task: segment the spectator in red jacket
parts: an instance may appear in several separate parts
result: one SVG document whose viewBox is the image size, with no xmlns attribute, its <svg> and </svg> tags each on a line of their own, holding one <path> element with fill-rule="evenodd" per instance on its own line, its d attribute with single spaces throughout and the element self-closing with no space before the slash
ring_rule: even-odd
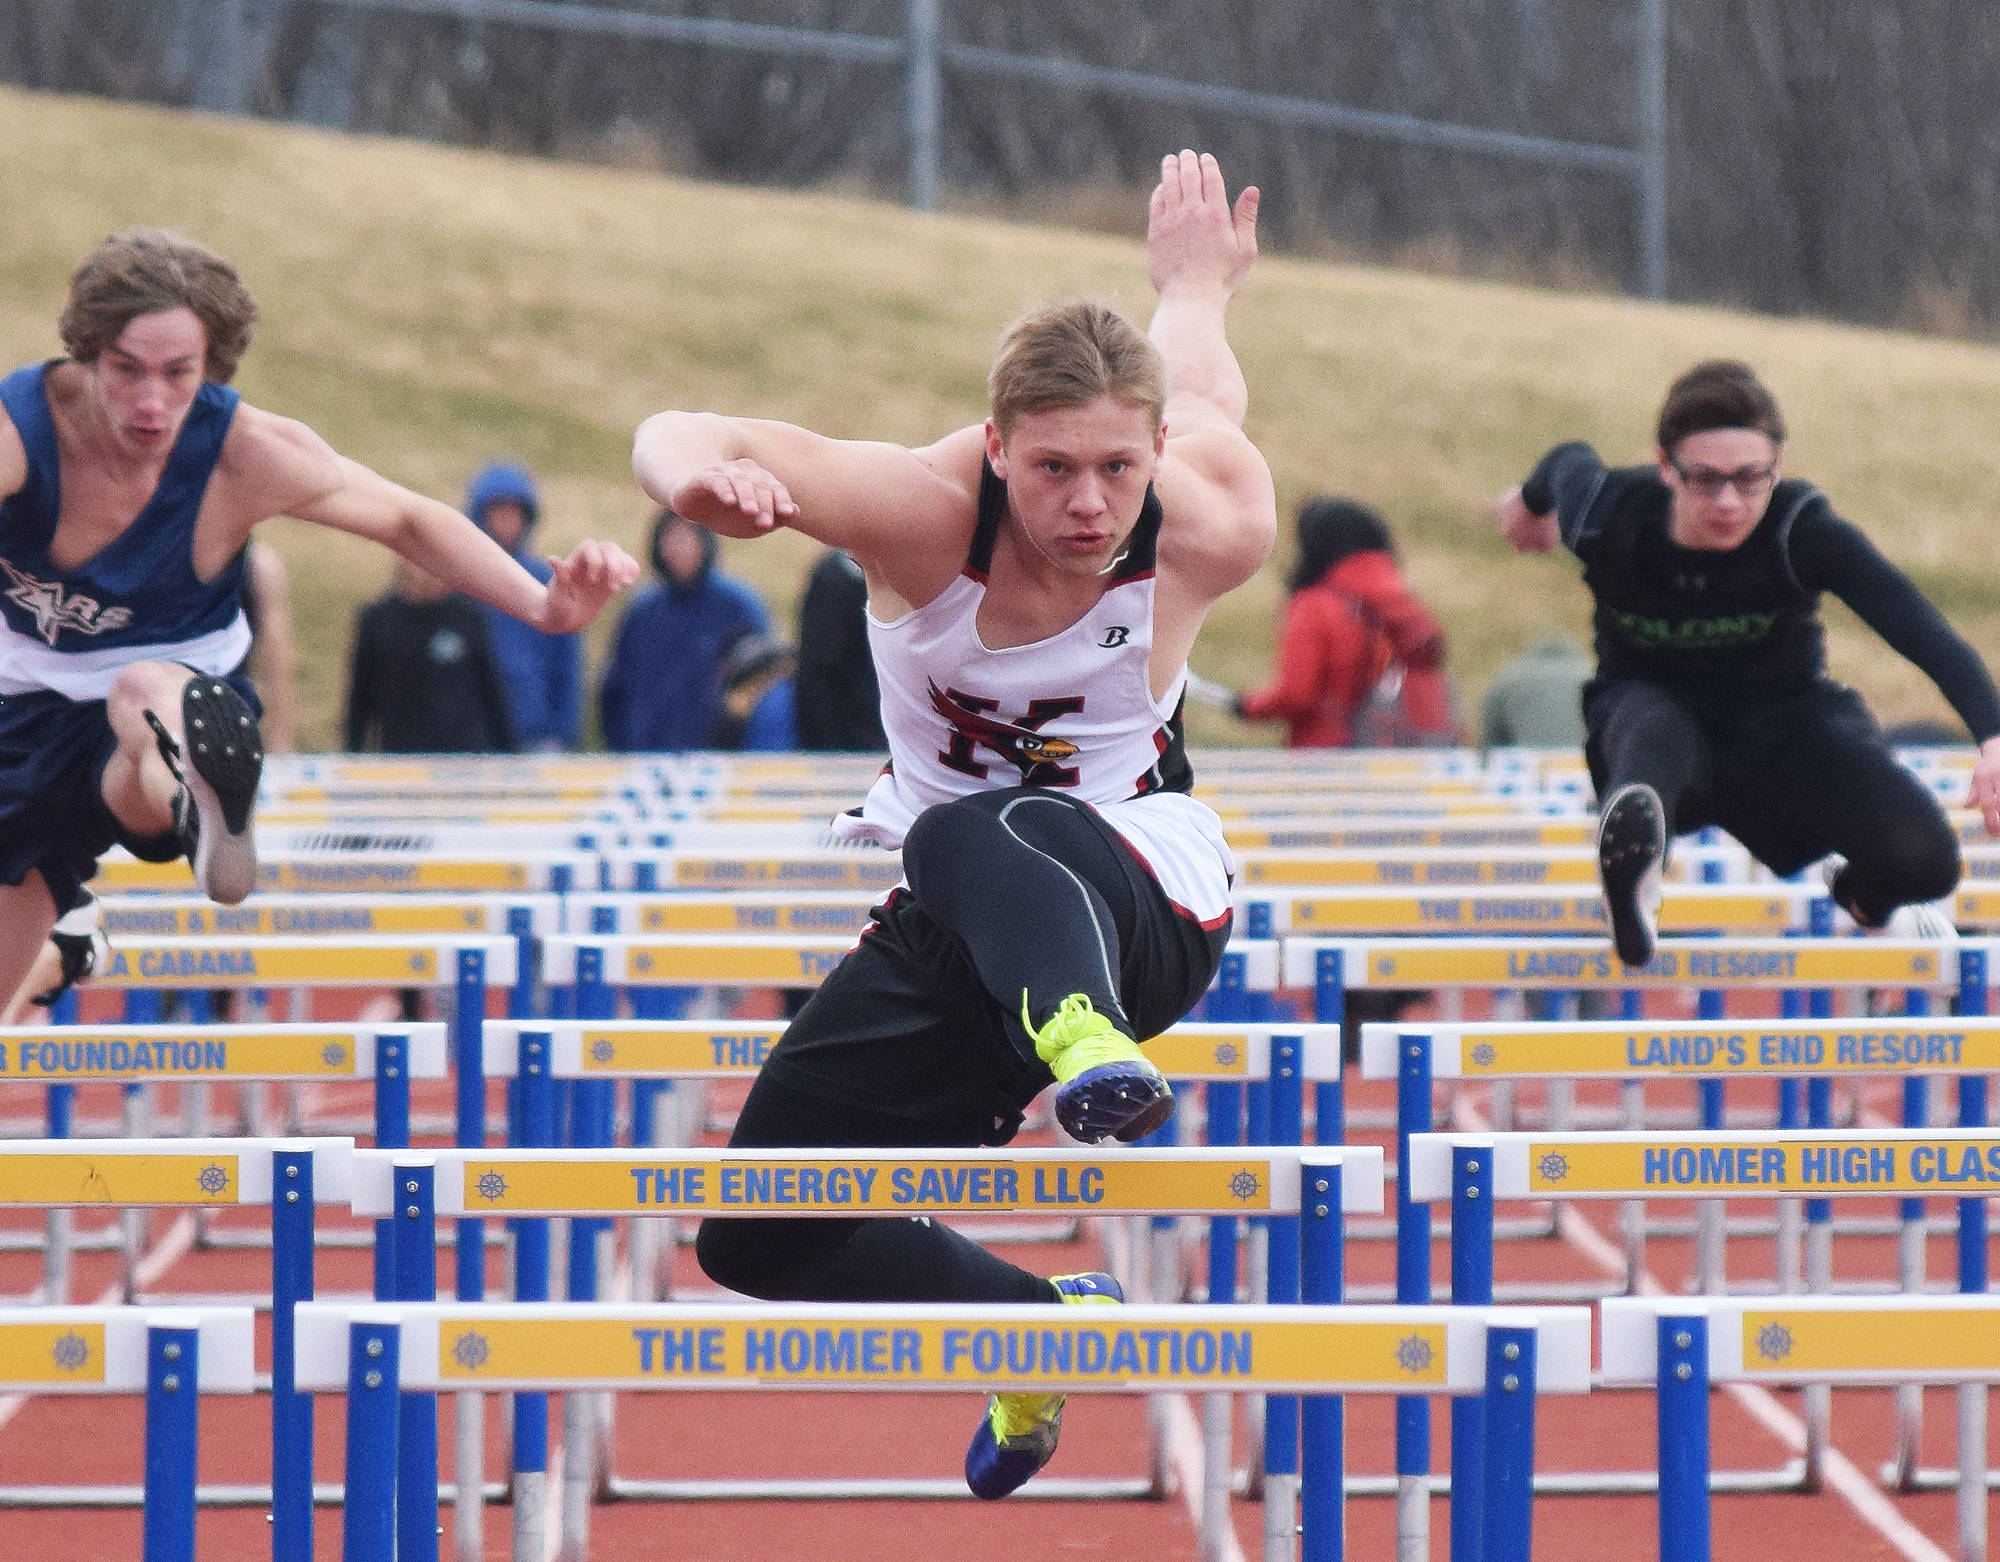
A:
<svg viewBox="0 0 2000 1562">
<path fill-rule="evenodd" d="M 1387 525 L 1375 510 L 1347 498 L 1319 497 L 1306 502 L 1297 516 L 1298 551 L 1286 585 L 1291 593 L 1279 640 L 1277 672 L 1264 688 L 1238 696 L 1233 706 L 1242 720 L 1284 720 L 1290 748 L 1456 743 L 1459 733 L 1444 672 L 1445 636 L 1437 622 L 1411 592 L 1400 571 Z"/>
</svg>

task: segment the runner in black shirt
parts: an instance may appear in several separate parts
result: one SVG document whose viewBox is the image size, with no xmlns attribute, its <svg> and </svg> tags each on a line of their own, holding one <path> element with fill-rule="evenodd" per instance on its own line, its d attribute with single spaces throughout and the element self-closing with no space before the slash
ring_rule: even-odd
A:
<svg viewBox="0 0 2000 1562">
<path fill-rule="evenodd" d="M 1581 559 L 1594 600 L 1598 674 L 1584 689 L 1588 760 L 1601 805 L 1598 852 L 1615 945 L 1627 964 L 1643 964 L 1653 953 L 1660 868 L 1671 833 L 1720 824 L 1780 876 L 1833 853 L 1845 859 L 1830 884 L 1835 900 L 1863 927 L 1881 927 L 1897 908 L 1948 895 L 1960 875 L 1957 839 L 1933 795 L 1895 761 L 1857 695 L 1827 678 L 1818 596 L 1829 590 L 1937 684 L 1981 746 L 1970 798 L 2000 835 L 2000 695 L 1979 657 L 1910 581 L 1808 483 L 1779 477 L 1785 428 L 1774 399 L 1745 364 L 1716 361 L 1697 365 L 1672 385 L 1658 420 L 1656 465 L 1610 470 L 1585 443 L 1557 445 L 1498 506 L 1502 532 L 1519 551 L 1546 551 L 1559 540 Z"/>
</svg>

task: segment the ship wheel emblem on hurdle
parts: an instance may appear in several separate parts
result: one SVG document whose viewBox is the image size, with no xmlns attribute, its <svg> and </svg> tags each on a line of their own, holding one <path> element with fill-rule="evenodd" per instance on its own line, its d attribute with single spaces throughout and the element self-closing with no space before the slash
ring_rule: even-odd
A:
<svg viewBox="0 0 2000 1562">
<path fill-rule="evenodd" d="M 56 1365 L 65 1372 L 73 1373 L 84 1367 L 90 1359 L 90 1346 L 84 1338 L 73 1332 L 66 1332 L 55 1340 L 52 1349 L 52 1357 Z"/>
<path fill-rule="evenodd" d="M 337 1041 L 331 1041 L 324 1046 L 321 1052 L 322 1062 L 329 1067 L 337 1068 L 345 1065 L 349 1059 L 346 1045 Z"/>
<path fill-rule="evenodd" d="M 475 1190 L 480 1197 L 490 1201 L 498 1200 L 507 1192 L 507 1185 L 503 1175 L 497 1172 L 490 1171 L 480 1175 L 475 1181 Z"/>
<path fill-rule="evenodd" d="M 1406 1371 L 1414 1374 L 1423 1372 L 1432 1364 L 1433 1352 L 1431 1344 L 1422 1337 L 1413 1335 L 1400 1341 L 1396 1349 L 1397 1363 Z"/>
<path fill-rule="evenodd" d="M 607 1038 L 598 1038 L 591 1043 L 590 1054 L 593 1060 L 600 1064 L 607 1064 L 615 1057 L 615 1044 Z"/>
<path fill-rule="evenodd" d="M 1479 1043 L 1473 1047 L 1470 1056 L 1474 1065 L 1482 1068 L 1491 1066 L 1495 1060 L 1496 1054 L 1492 1045 L 1487 1043 Z"/>
<path fill-rule="evenodd" d="M 228 1190 L 229 1176 L 227 1169 L 218 1164 L 211 1163 L 202 1167 L 198 1175 L 198 1184 L 202 1192 L 210 1196 L 218 1196 Z"/>
<path fill-rule="evenodd" d="M 1773 1323 L 1764 1327 L 1759 1331 L 1756 1342 L 1757 1349 L 1760 1355 L 1773 1362 L 1781 1361 L 1791 1352 L 1794 1341 L 1791 1332 L 1781 1324 Z"/>
<path fill-rule="evenodd" d="M 1225 1041 L 1217 1044 L 1214 1053 L 1214 1061 L 1218 1066 L 1229 1067 L 1233 1066 L 1239 1061 L 1240 1055 L 1234 1043 Z"/>
<path fill-rule="evenodd" d="M 1567 1158 L 1558 1152 L 1543 1155 L 1538 1163 L 1538 1169 L 1541 1176 L 1546 1182 L 1559 1182 L 1565 1179 L 1570 1168 Z"/>
<path fill-rule="evenodd" d="M 1237 1171 L 1230 1177 L 1229 1188 L 1233 1197 L 1246 1202 L 1256 1197 L 1262 1186 L 1260 1180 L 1254 1172 L 1246 1168 Z"/>
<path fill-rule="evenodd" d="M 486 1338 L 477 1332 L 467 1331 L 456 1338 L 452 1347 L 452 1359 L 461 1367 L 468 1371 L 474 1371 L 486 1364 L 491 1353 Z"/>
</svg>

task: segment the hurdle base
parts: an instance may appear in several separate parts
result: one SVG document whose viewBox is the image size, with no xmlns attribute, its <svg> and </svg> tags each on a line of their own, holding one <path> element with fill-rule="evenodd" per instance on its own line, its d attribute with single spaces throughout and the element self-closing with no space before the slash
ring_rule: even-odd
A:
<svg viewBox="0 0 2000 1562">
<path fill-rule="evenodd" d="M 1900 1480 L 1897 1468 L 1892 1463 L 1881 1466 L 1880 1479 L 1885 1489 L 1895 1492 L 1921 1492 L 1954 1491 L 1958 1488 L 1958 1473 L 1955 1469 L 1937 1468 L 1920 1468 L 1913 1472 L 1907 1482 Z M 1988 1491 L 2000 1489 L 2000 1471 L 1989 1467 L 1986 1478 Z"/>
<path fill-rule="evenodd" d="M 1651 1495 L 1658 1491 L 1657 1471 L 1535 1472 L 1531 1489 L 1536 1495 L 1603 1496 Z M 1756 1494 L 1793 1492 L 1805 1490 L 1805 1461 L 1797 1460 L 1773 1470 L 1724 1470 L 1710 1472 L 1710 1492 L 1726 1494 Z M 1348 1497 L 1397 1497 L 1403 1476 L 1363 1474 L 1347 1476 L 1343 1488 Z M 1429 1476 L 1428 1490 L 1432 1496 L 1449 1496 L 1452 1487 L 1448 1473 Z"/>
<path fill-rule="evenodd" d="M 146 1497 L 142 1486 L 73 1487 L 53 1486 L 0 1486 L 0 1509 L 49 1511 L 67 1509 L 143 1509 Z M 273 1499 L 270 1485 L 215 1484 L 196 1487 L 196 1502 L 199 1507 L 222 1509 L 270 1507 Z M 326 1482 L 313 1485 L 313 1502 L 318 1507 L 344 1506 L 345 1488 L 342 1483 Z M 482 1489 L 487 1502 L 498 1504 L 507 1500 L 510 1491 L 504 1482 L 487 1482 Z M 458 1491 L 454 1483 L 440 1482 L 440 1502 L 451 1502 Z"/>
<path fill-rule="evenodd" d="M 650 1502 L 775 1500 L 784 1501 L 885 1500 L 891 1501 L 976 1500 L 961 1478 L 709 1480 L 678 1480 L 617 1477 L 608 1482 L 608 1500 Z M 1035 1479 L 1011 1496 L 1008 1501 L 1103 1501 L 1162 1500 L 1149 1478 L 1053 1478 Z"/>
</svg>

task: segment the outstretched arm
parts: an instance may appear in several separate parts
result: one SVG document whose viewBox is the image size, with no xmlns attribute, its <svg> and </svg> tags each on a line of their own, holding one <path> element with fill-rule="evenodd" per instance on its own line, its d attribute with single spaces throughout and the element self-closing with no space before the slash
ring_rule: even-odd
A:
<svg viewBox="0 0 2000 1562">
<path fill-rule="evenodd" d="M 305 425 L 253 411 L 247 420 L 240 411 L 223 458 L 253 501 L 249 507 L 258 516 L 282 514 L 363 537 L 387 547 L 452 587 L 548 633 L 567 633 L 587 626 L 615 594 L 637 579 L 638 565 L 617 545 L 588 539 L 564 559 L 551 559 L 555 572 L 545 588 L 465 516 L 441 503 L 408 490 L 352 460 L 339 456 Z"/>
<path fill-rule="evenodd" d="M 1241 429 L 1249 405 L 1246 381 L 1225 333 L 1225 309 L 1255 261 L 1258 190 L 1249 186 L 1231 206 L 1216 158 L 1187 150 L 1165 158 L 1149 208 L 1147 243 L 1149 273 L 1159 300 L 1149 331 L 1167 369 L 1166 452 L 1157 485 L 1175 527 L 1162 543 L 1197 596 L 1211 600 L 1248 578 L 1263 563 L 1275 539 L 1275 496 L 1268 467 Z"/>
</svg>

